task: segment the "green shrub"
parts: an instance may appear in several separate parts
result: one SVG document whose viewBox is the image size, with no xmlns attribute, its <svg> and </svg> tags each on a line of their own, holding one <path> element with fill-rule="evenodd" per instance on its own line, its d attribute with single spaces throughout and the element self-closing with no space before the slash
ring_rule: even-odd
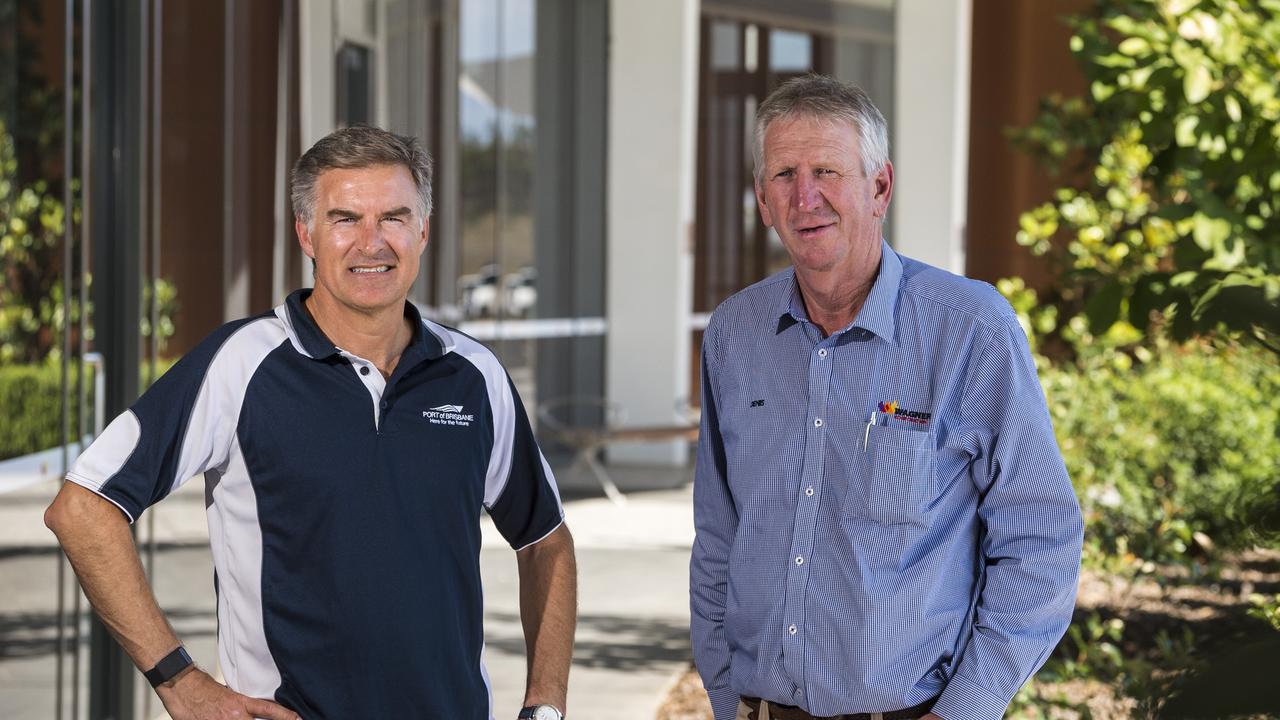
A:
<svg viewBox="0 0 1280 720">
<path fill-rule="evenodd" d="M 0 366 L 0 460 L 58 446 L 62 440 L 57 426 L 61 410 L 60 367 L 56 365 L 31 365 Z"/>
<path fill-rule="evenodd" d="M 63 441 L 57 427 L 61 409 L 61 366 L 55 362 L 31 365 L 0 365 L 0 460 L 24 455 L 58 446 Z M 87 406 L 92 413 L 92 371 L 86 368 L 83 381 L 87 384 Z M 156 363 L 156 377 L 162 375 L 176 360 L 161 360 Z M 150 386 L 149 366 L 144 364 L 141 376 L 143 386 Z M 78 432 L 73 420 L 67 437 L 75 441 Z M 73 419 L 76 409 L 73 396 L 70 409 Z M 74 366 L 69 381 L 74 384 Z"/>
<path fill-rule="evenodd" d="M 1128 368 L 1107 362 L 1083 369 L 1048 368 L 1041 373 L 1063 456 L 1078 493 L 1086 521 L 1086 559 L 1103 565 L 1107 557 L 1130 565 L 1186 561 L 1189 555 L 1210 556 L 1215 551 L 1247 547 L 1267 535 L 1264 519 L 1274 515 L 1280 488 L 1280 370 L 1271 354 L 1254 349 L 1194 345 L 1162 348 L 1147 361 Z"/>
</svg>

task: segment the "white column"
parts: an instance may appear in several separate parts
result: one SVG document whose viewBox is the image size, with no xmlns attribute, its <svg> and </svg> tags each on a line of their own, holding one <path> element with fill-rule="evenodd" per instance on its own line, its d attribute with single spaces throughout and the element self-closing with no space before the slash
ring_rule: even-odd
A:
<svg viewBox="0 0 1280 720">
<path fill-rule="evenodd" d="M 692 299 L 692 228 L 694 204 L 699 12 L 698 0 L 612 0 L 608 119 L 607 297 L 606 388 L 608 399 L 622 408 L 626 426 L 669 425 L 685 421 L 680 408 L 689 401 L 690 337 L 688 322 Z M 674 465 L 685 463 L 687 451 L 681 442 L 616 445 L 609 452 L 610 461 Z"/>
<path fill-rule="evenodd" d="M 334 5 L 328 1 L 312 0 L 298 3 L 299 53 L 299 126 L 301 151 L 305 152 L 319 140 L 335 129 L 335 84 Z M 310 287 L 314 280 L 310 259 L 298 249 L 302 269 L 302 285 Z"/>
<path fill-rule="evenodd" d="M 299 67 L 300 135 L 301 147 L 304 152 L 320 139 L 334 130 L 335 106 L 335 85 L 334 8 L 331 2 L 310 1 L 299 3 Z"/>
<path fill-rule="evenodd" d="M 893 220 L 895 248 L 906 255 L 956 273 L 964 273 L 967 190 L 971 19 L 971 0 L 898 0 L 896 20 L 896 134 L 892 155 L 896 173 Z"/>
</svg>

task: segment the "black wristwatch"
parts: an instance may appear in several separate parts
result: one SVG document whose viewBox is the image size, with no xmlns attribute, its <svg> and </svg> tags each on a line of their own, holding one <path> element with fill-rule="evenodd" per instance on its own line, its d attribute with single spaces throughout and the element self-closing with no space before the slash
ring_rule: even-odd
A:
<svg viewBox="0 0 1280 720">
<path fill-rule="evenodd" d="M 172 679 L 193 664 L 193 660 L 187 652 L 184 647 L 180 646 L 163 658 L 151 669 L 143 673 L 145 677 L 153 688 Z"/>
<path fill-rule="evenodd" d="M 565 720 L 565 715 L 561 713 L 559 709 L 551 705 L 541 704 L 523 708 L 518 715 L 518 720 Z"/>
</svg>

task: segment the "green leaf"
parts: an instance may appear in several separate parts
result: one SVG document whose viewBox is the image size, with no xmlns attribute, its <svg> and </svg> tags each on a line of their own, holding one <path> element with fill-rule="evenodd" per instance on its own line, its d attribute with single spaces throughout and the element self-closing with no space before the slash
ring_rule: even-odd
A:
<svg viewBox="0 0 1280 720">
<path fill-rule="evenodd" d="M 1189 104 L 1197 104 L 1205 100 L 1210 93 L 1213 80 L 1211 72 L 1207 66 L 1199 64 L 1189 70 L 1184 77 L 1184 94 Z"/>
<path fill-rule="evenodd" d="M 1245 242 L 1237 236 L 1229 244 L 1225 238 L 1215 244 L 1213 257 L 1203 265 L 1206 269 L 1227 271 L 1236 270 L 1245 260 Z"/>
<path fill-rule="evenodd" d="M 1165 12 L 1175 16 L 1184 14 L 1198 5 L 1198 0 L 1162 0 L 1161 5 L 1161 9 Z"/>
<path fill-rule="evenodd" d="M 1193 236 L 1197 245 L 1207 252 L 1211 252 L 1216 247 L 1221 245 L 1229 236 L 1231 232 L 1231 223 L 1221 218 L 1212 218 L 1198 212 L 1194 217 L 1194 225 Z"/>
<path fill-rule="evenodd" d="M 1104 334 L 1119 319 L 1123 297 L 1123 289 L 1119 282 L 1113 280 L 1092 296 L 1086 304 L 1085 309 L 1085 314 L 1089 322 L 1089 330 L 1096 335 Z"/>
<path fill-rule="evenodd" d="M 1175 130 L 1175 135 L 1176 143 L 1181 147 L 1193 147 L 1198 143 L 1198 138 L 1195 131 L 1199 123 L 1199 117 L 1194 115 L 1188 115 L 1178 120 Z"/>
<path fill-rule="evenodd" d="M 1119 52 L 1130 57 L 1148 54 L 1151 50 L 1150 44 L 1146 39 L 1138 37 L 1130 37 L 1119 43 L 1118 48 Z"/>
<path fill-rule="evenodd" d="M 1224 99 L 1224 106 L 1229 116 L 1233 122 L 1238 123 L 1241 121 L 1243 115 L 1241 106 L 1238 100 L 1233 95 L 1227 94 Z"/>
</svg>

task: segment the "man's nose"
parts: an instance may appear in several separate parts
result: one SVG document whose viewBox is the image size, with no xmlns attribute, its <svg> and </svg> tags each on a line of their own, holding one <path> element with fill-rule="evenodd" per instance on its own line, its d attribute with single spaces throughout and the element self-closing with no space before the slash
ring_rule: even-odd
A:
<svg viewBox="0 0 1280 720">
<path fill-rule="evenodd" d="M 381 223 L 375 221 L 370 223 L 361 223 L 361 229 L 358 245 L 359 249 L 367 254 L 375 253 L 385 242 L 382 231 Z"/>
<path fill-rule="evenodd" d="M 806 173 L 799 173 L 794 187 L 796 195 L 795 204 L 798 209 L 806 212 L 820 209 L 824 204 L 824 199 L 821 194 L 817 181 L 814 177 Z"/>
</svg>

